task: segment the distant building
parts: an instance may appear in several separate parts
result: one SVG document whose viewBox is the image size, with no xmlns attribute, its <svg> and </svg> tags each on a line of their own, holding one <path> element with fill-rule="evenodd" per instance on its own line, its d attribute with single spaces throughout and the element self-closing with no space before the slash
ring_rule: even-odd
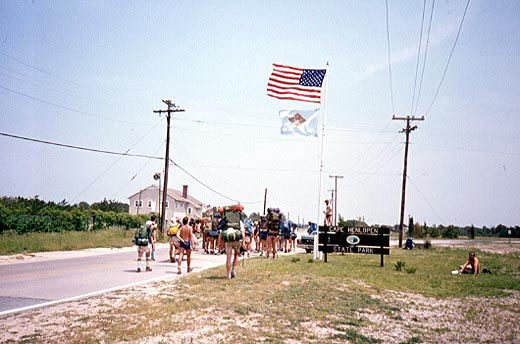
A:
<svg viewBox="0 0 520 344">
<path fill-rule="evenodd" d="M 193 197 L 188 194 L 188 186 L 184 185 L 182 191 L 172 189 L 168 189 L 167 194 L 165 224 L 166 228 L 168 227 L 172 218 L 177 218 L 181 219 L 186 216 L 190 218 L 201 218 L 202 214 L 205 209 L 204 203 Z M 134 215 L 141 214 L 159 214 L 161 210 L 162 200 L 162 188 L 159 192 L 158 186 L 152 185 L 141 190 L 129 197 L 130 204 L 129 209 L 129 213 Z M 159 196 L 161 199 L 161 205 L 159 202 Z"/>
</svg>

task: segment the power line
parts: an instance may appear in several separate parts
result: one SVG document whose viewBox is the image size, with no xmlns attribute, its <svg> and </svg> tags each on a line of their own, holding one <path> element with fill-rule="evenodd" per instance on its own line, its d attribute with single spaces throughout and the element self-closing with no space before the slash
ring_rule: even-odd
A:
<svg viewBox="0 0 520 344">
<path fill-rule="evenodd" d="M 412 185 L 430 208 L 437 216 L 441 222 L 441 223 L 445 223 L 445 222 L 435 209 L 433 207 L 429 201 L 428 201 L 424 195 L 419 189 L 415 183 L 407 176 L 408 180 L 412 183 Z"/>
<path fill-rule="evenodd" d="M 71 202 L 73 202 L 96 182 L 114 166 L 121 160 L 123 156 L 121 156 L 117 159 L 108 167 L 100 174 L 89 184 L 77 195 L 73 198 Z M 135 141 L 135 143 L 124 153 L 126 154 L 127 153 L 136 146 L 154 129 L 162 120 L 160 120 L 148 131 L 139 139 Z"/>
<path fill-rule="evenodd" d="M 423 81 L 426 64 L 428 52 L 429 43 L 431 31 L 435 2 L 435 0 L 432 1 L 432 6 L 430 16 L 428 29 L 426 43 L 425 51 L 424 56 L 422 68 L 420 80 L 418 93 L 416 102 L 415 107 L 412 112 L 412 113 L 416 113 L 419 102 L 420 96 L 421 94 Z"/>
<path fill-rule="evenodd" d="M 152 159 L 162 160 L 163 158 L 159 157 L 137 154 L 132 154 L 128 153 L 128 151 L 124 153 L 104 150 L 83 147 L 65 144 L 49 141 L 36 139 L 17 135 L 0 132 L 0 135 L 13 138 L 25 140 L 40 143 L 51 145 L 68 148 L 99 153 L 115 155 Z"/>
<path fill-rule="evenodd" d="M 386 5 L 386 21 L 387 43 L 387 58 L 388 60 L 389 78 L 390 94 L 392 110 L 392 113 L 395 114 L 394 94 L 393 91 L 392 73 L 391 64 L 391 58 L 390 38 L 389 25 L 388 0 L 385 1 Z"/>
<path fill-rule="evenodd" d="M 239 202 L 242 204 L 254 204 L 259 203 L 264 201 L 260 200 L 262 201 L 253 201 L 245 202 L 236 200 L 221 193 L 211 187 L 199 179 L 182 167 L 176 163 L 171 159 L 170 158 L 170 162 L 175 166 L 192 178 L 200 184 L 216 194 L 224 198 L 233 202 Z"/>
<path fill-rule="evenodd" d="M 9 59 L 23 65 L 39 72 L 43 74 L 46 74 L 60 80 L 84 89 L 97 92 L 97 90 L 95 90 L 71 80 L 66 79 L 58 75 L 49 72 L 45 70 L 31 65 L 23 61 L 8 55 L 3 52 L 0 52 L 0 54 Z"/>
<path fill-rule="evenodd" d="M 63 87 L 59 87 L 52 85 L 54 87 L 61 88 L 59 89 L 54 88 L 46 86 L 45 86 L 17 77 L 4 73 L 0 73 L 0 75 L 28 84 L 35 87 L 41 88 L 45 90 L 49 90 L 54 92 L 58 92 L 66 95 L 67 96 L 76 98 L 80 99 L 84 99 L 89 101 L 94 102 L 99 104 L 100 102 L 94 99 L 94 100 L 90 99 L 90 97 L 87 97 L 75 94 L 69 92 Z M 4 68 L 13 73 L 15 73 L 37 81 L 42 82 L 40 80 L 26 76 L 20 73 L 13 71 L 10 70 L 2 66 L 0 66 L 0 68 Z"/>
<path fill-rule="evenodd" d="M 423 7 L 421 25 L 419 44 L 417 58 L 416 66 L 414 83 L 412 101 L 411 105 L 410 114 L 413 114 L 415 99 L 416 90 L 418 73 L 420 61 L 420 57 L 422 44 L 423 31 L 424 25 L 424 21 L 426 5 L 426 0 L 424 0 L 423 3 Z"/>
<path fill-rule="evenodd" d="M 470 0 L 468 0 L 465 8 L 454 43 L 451 50 L 444 70 L 440 81 L 436 91 L 433 99 L 425 114 L 426 115 L 429 113 L 432 107 L 436 100 L 446 75 L 452 56 L 459 38 L 464 20 L 466 15 L 466 13 L 470 3 Z"/>
<path fill-rule="evenodd" d="M 0 88 L 8 91 L 25 97 L 34 100 L 38 101 L 42 103 L 60 108 L 69 111 L 96 118 L 115 122 L 131 124 L 136 125 L 149 125 L 146 124 L 128 121 L 114 119 L 101 116 L 87 112 L 61 105 L 51 102 L 29 95 L 9 88 L 4 86 L 0 85 Z"/>
<path fill-rule="evenodd" d="M 149 160 L 143 164 L 141 168 L 137 170 L 137 171 L 127 183 L 126 183 L 110 197 L 110 199 L 114 198 L 120 192 L 131 183 L 140 172 L 148 165 L 149 161 Z M 163 141 L 160 146 L 154 153 L 157 153 L 162 147 L 165 143 Z"/>
</svg>

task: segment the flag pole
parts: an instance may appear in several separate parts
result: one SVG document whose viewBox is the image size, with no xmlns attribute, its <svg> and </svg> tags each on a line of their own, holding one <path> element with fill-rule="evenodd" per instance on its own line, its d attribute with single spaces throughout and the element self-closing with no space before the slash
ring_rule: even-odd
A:
<svg viewBox="0 0 520 344">
<path fill-rule="evenodd" d="M 323 166 L 324 168 L 323 155 L 325 142 L 324 140 L 325 134 L 327 109 L 328 87 L 328 81 L 329 61 L 326 65 L 325 82 L 325 95 L 323 103 L 323 114 L 322 129 L 321 142 L 319 142 L 319 173 L 318 196 L 318 204 L 317 208 L 318 214 L 318 221 L 317 226 L 319 227 L 322 221 L 322 215 L 321 208 L 323 176 Z M 318 260 L 320 257 L 318 250 L 318 241 L 319 237 L 318 232 L 314 239 L 313 256 L 313 260 Z"/>
</svg>

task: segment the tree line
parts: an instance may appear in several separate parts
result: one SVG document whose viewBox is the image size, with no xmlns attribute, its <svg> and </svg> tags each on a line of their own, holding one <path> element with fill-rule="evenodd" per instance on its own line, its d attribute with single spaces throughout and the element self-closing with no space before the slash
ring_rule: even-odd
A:
<svg viewBox="0 0 520 344">
<path fill-rule="evenodd" d="M 439 237 L 448 238 L 457 238 L 460 236 L 468 237 L 473 239 L 477 236 L 482 237 L 503 237 L 520 238 L 520 226 L 509 227 L 501 224 L 493 227 L 476 227 L 472 225 L 463 227 L 451 225 L 446 226 L 442 225 L 438 225 L 428 226 L 426 223 L 420 224 L 414 221 L 413 217 L 409 217 L 409 221 L 407 231 L 409 237 L 420 238 L 430 237 L 435 238 Z"/>
<path fill-rule="evenodd" d="M 481 227 L 476 227 L 472 225 L 463 227 L 451 225 L 446 226 L 442 225 L 428 225 L 425 223 L 421 224 L 414 221 L 413 217 L 409 217 L 409 223 L 403 230 L 409 237 L 418 238 L 424 238 L 428 237 L 433 238 L 457 238 L 461 236 L 472 238 L 478 237 L 503 237 L 520 238 L 520 226 L 509 227 L 501 224 L 490 228 L 485 226 Z M 338 224 L 341 227 L 369 227 L 361 218 L 357 219 L 352 219 L 346 220 L 340 214 Z M 397 225 L 393 227 L 395 231 L 399 231 L 399 226 Z"/>
<path fill-rule="evenodd" d="M 0 202 L 0 234 L 6 231 L 11 231 L 20 234 L 24 234 L 32 232 L 53 232 L 98 230 L 116 226 L 127 229 L 138 227 L 147 219 L 148 215 L 132 215 L 128 213 L 130 205 L 112 200 L 104 200 L 90 205 L 84 201 L 70 206 L 65 200 L 58 203 L 54 202 L 46 202 L 35 196 L 34 198 L 12 197 L 1 197 Z"/>
</svg>

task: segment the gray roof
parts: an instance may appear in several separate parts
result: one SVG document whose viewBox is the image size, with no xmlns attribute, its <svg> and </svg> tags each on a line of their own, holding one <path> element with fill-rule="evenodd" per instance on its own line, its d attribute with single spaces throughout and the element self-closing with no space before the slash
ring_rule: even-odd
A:
<svg viewBox="0 0 520 344">
<path fill-rule="evenodd" d="M 184 198 L 181 191 L 169 188 L 167 192 L 168 196 L 168 198 L 172 198 L 175 200 L 193 204 L 194 205 L 198 206 L 202 206 L 205 204 L 188 193 L 188 197 Z M 151 189 L 156 190 L 153 192 L 158 192 L 158 188 L 156 185 L 152 185 L 148 187 L 133 194 L 129 197 L 129 199 L 134 197 L 138 195 L 142 191 Z M 162 190 L 161 192 L 161 198 L 162 196 Z"/>
</svg>

